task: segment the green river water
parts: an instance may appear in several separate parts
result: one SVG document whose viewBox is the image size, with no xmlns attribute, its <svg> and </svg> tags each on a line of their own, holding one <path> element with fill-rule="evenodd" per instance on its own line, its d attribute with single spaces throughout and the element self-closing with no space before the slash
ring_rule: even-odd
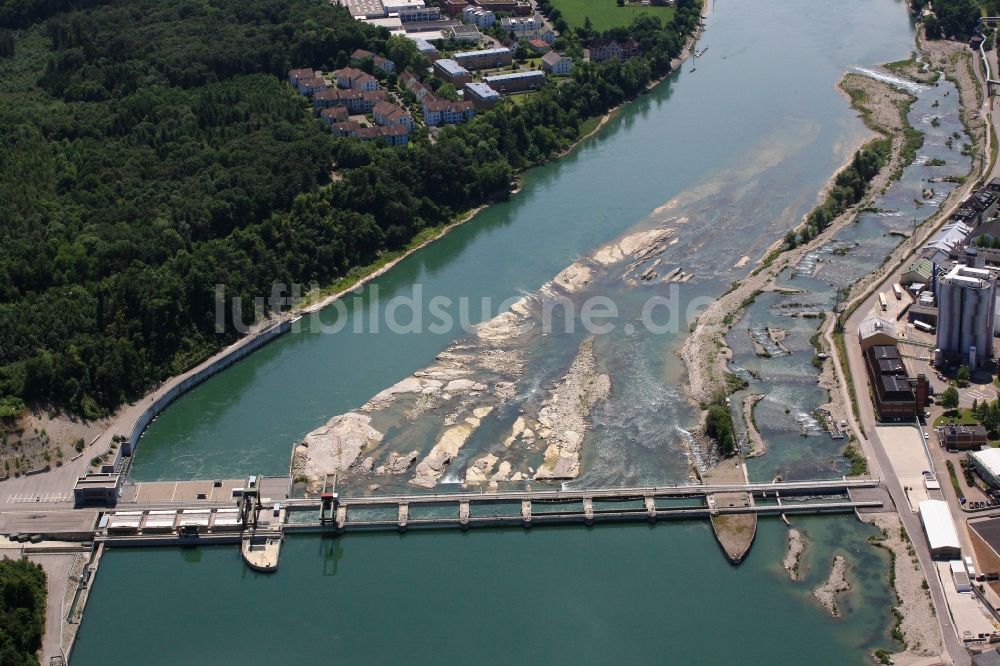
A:
<svg viewBox="0 0 1000 666">
<path fill-rule="evenodd" d="M 786 528 L 779 521 L 763 520 L 748 560 L 738 567 L 727 565 L 706 523 L 692 523 L 394 534 L 352 533 L 336 540 L 302 536 L 287 539 L 278 573 L 265 577 L 245 570 L 234 547 L 112 550 L 104 556 L 72 659 L 73 664 L 142 663 L 479 663 L 656 661 L 668 663 L 823 664 L 866 663 L 873 648 L 898 648 L 889 635 L 891 597 L 886 554 L 865 542 L 874 530 L 843 516 L 794 519 L 808 537 L 804 582 L 790 582 L 781 567 Z M 472 312 L 472 322 L 491 316 L 501 301 L 537 289 L 578 257 L 629 230 L 686 218 L 666 258 L 697 276 L 680 288 L 682 301 L 719 294 L 748 268 L 732 268 L 743 254 L 755 258 L 816 203 L 816 194 L 862 139 L 865 130 L 834 85 L 848 69 L 906 58 L 914 38 L 904 2 L 894 0 L 739 1 L 715 3 L 700 45 L 710 51 L 626 109 L 572 155 L 526 174 L 523 191 L 406 260 L 377 281 L 380 303 L 369 289 L 346 302 L 348 322 L 369 317 L 393 295 L 409 293 L 415 283 L 428 295 L 493 299 L 492 313 Z M 322 335 L 307 321 L 302 332 L 288 335 L 187 394 L 152 424 L 139 445 L 131 476 L 135 481 L 286 473 L 291 445 L 333 415 L 355 409 L 374 394 L 425 365 L 458 335 L 455 331 L 399 335 L 387 331 Z M 594 415 L 594 434 L 584 451 L 581 484 L 681 481 L 688 470 L 680 441 L 695 415 L 682 396 L 682 366 L 673 354 L 687 326 L 673 335 L 609 336 L 598 341 L 602 366 L 612 377 L 612 399 Z M 842 617 L 832 620 L 810 596 L 837 552 L 848 556 L 852 589 L 840 597 Z M 777 460 L 808 460 L 836 449 L 826 438 L 781 436 L 774 447 Z M 532 361 L 561 369 L 576 347 L 550 340 Z M 802 401 L 813 406 L 822 397 L 802 381 Z M 638 295 L 622 293 L 623 309 Z M 784 398 L 795 401 L 794 382 Z"/>
</svg>

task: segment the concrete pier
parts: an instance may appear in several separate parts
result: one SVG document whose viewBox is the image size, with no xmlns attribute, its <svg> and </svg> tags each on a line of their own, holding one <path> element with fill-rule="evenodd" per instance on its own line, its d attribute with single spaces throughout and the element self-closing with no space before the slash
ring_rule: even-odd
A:
<svg viewBox="0 0 1000 666">
<path fill-rule="evenodd" d="M 468 527 L 470 520 L 470 501 L 459 501 L 459 525 L 464 528 Z"/>
</svg>

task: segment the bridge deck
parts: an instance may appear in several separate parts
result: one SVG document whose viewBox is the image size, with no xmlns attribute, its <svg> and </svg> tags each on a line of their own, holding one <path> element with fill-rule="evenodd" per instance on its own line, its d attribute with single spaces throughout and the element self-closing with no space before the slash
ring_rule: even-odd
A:
<svg viewBox="0 0 1000 666">
<path fill-rule="evenodd" d="M 815 494 L 819 495 L 847 491 L 853 488 L 876 488 L 881 482 L 877 479 L 835 479 L 831 480 L 736 484 L 695 484 L 655 486 L 512 491 L 488 493 L 474 492 L 341 497 L 337 500 L 340 506 L 353 507 L 395 506 L 401 504 L 446 504 L 468 502 L 541 501 L 581 501 L 585 499 L 615 499 L 702 496 L 715 493 L 738 492 L 747 492 L 757 496 L 772 495 L 777 492 L 786 495 Z M 286 505 L 297 506 L 318 505 L 319 499 L 286 499 Z"/>
</svg>

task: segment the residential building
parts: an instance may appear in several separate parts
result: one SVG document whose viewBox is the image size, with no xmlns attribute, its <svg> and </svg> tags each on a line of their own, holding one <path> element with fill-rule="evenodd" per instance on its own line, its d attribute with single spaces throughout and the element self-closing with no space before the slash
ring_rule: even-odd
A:
<svg viewBox="0 0 1000 666">
<path fill-rule="evenodd" d="M 974 425 L 963 425 L 953 424 L 936 428 L 940 445 L 950 451 L 969 450 L 977 450 L 987 444 L 987 432 L 984 426 L 978 424 Z"/>
<path fill-rule="evenodd" d="M 381 90 L 371 91 L 345 90 L 335 90 L 336 98 L 329 106 L 344 106 L 350 114 L 363 114 L 371 112 L 376 103 L 386 100 L 387 96 L 386 92 Z"/>
<path fill-rule="evenodd" d="M 534 14 L 530 16 L 525 16 L 503 17 L 500 22 L 501 28 L 506 32 L 513 34 L 516 39 L 525 39 L 540 38 L 544 23 L 540 15 Z"/>
<path fill-rule="evenodd" d="M 621 56 L 623 60 L 641 54 L 641 45 L 632 38 L 628 38 L 621 44 Z"/>
<path fill-rule="evenodd" d="M 517 8 L 519 3 L 515 0 L 473 0 L 473 3 L 485 9 L 489 9 L 495 13 L 503 12 L 508 13 L 516 13 Z"/>
<path fill-rule="evenodd" d="M 354 67 L 348 67 L 332 72 L 338 87 L 342 89 L 348 89 L 364 91 L 374 91 L 379 89 L 379 83 L 373 76 Z"/>
<path fill-rule="evenodd" d="M 316 77 L 309 79 L 300 79 L 297 83 L 298 90 L 301 94 L 309 96 L 328 88 L 328 82 L 324 79 L 320 77 Z"/>
<path fill-rule="evenodd" d="M 600 39 L 594 40 L 590 43 L 589 48 L 590 59 L 595 62 L 602 62 L 614 59 L 623 60 L 641 54 L 641 46 L 635 41 L 630 38 L 621 43 L 613 40 L 605 39 Z"/>
<path fill-rule="evenodd" d="M 985 188 L 995 193 L 1000 193 L 1000 177 L 991 179 L 986 185 Z"/>
<path fill-rule="evenodd" d="M 919 502 L 918 507 L 921 519 L 927 538 L 932 558 L 951 560 L 961 557 L 961 545 L 947 502 L 940 500 L 926 500 Z"/>
<path fill-rule="evenodd" d="M 358 137 L 358 130 L 362 127 L 360 123 L 352 120 L 333 123 L 331 127 L 331 130 L 336 137 Z"/>
<path fill-rule="evenodd" d="M 568 75 L 572 73 L 573 63 L 572 58 L 560 54 L 554 51 L 550 51 L 542 57 L 542 70 L 553 75 Z"/>
<path fill-rule="evenodd" d="M 320 112 L 320 119 L 327 125 L 332 127 L 336 123 L 345 122 L 349 120 L 349 114 L 347 108 L 343 106 L 333 106 L 335 107 L 323 108 Z"/>
<path fill-rule="evenodd" d="M 384 72 L 389 73 L 395 71 L 395 63 L 379 55 L 363 49 L 356 49 L 351 56 L 351 61 L 352 65 L 359 65 L 364 62 L 369 60 L 373 62 L 374 67 Z"/>
<path fill-rule="evenodd" d="M 928 402 L 928 384 L 925 376 L 921 374 L 914 378 L 909 377 L 907 369 L 895 345 L 885 345 L 873 344 L 862 353 L 864 359 L 875 407 L 881 421 L 914 418 L 923 414 Z"/>
<path fill-rule="evenodd" d="M 468 0 L 441 0 L 439 5 L 444 12 L 452 16 L 457 16 L 462 15 L 465 8 L 469 6 Z"/>
<path fill-rule="evenodd" d="M 969 263 L 958 264 L 938 281 L 937 290 L 938 312 L 937 345 L 941 354 L 941 360 L 951 360 L 975 368 L 992 358 L 996 302 L 996 276 L 991 270 L 977 267 L 978 260 L 973 249 L 969 247 Z"/>
<path fill-rule="evenodd" d="M 417 81 L 407 86 L 407 88 L 415 97 L 418 102 L 422 102 L 428 95 L 433 96 L 433 92 L 429 86 L 421 82 Z"/>
<path fill-rule="evenodd" d="M 614 59 L 623 60 L 621 44 L 614 40 L 604 39 L 597 39 L 592 41 L 588 47 L 591 62 L 602 62 Z"/>
<path fill-rule="evenodd" d="M 366 141 L 381 139 L 391 146 L 405 146 L 408 142 L 408 132 L 405 127 L 399 125 L 388 127 L 375 127 L 365 126 L 356 121 L 347 121 L 334 124 L 331 129 L 335 136 L 342 137 L 351 137 Z"/>
<path fill-rule="evenodd" d="M 545 73 L 540 71 L 532 70 L 484 77 L 484 81 L 494 89 L 502 93 L 509 93 L 523 91 L 533 89 L 544 85 Z"/>
<path fill-rule="evenodd" d="M 398 84 L 404 87 L 408 87 L 414 83 L 418 82 L 422 79 L 418 75 L 408 68 L 398 75 Z"/>
<path fill-rule="evenodd" d="M 408 144 L 409 130 L 405 127 L 401 125 L 393 125 L 391 126 L 383 126 L 378 128 L 379 133 L 379 137 L 391 146 L 405 146 Z"/>
<path fill-rule="evenodd" d="M 403 126 L 408 132 L 412 130 L 413 124 L 412 117 L 408 111 L 387 101 L 381 101 L 374 106 L 372 110 L 374 120 L 377 125 L 388 126 Z"/>
<path fill-rule="evenodd" d="M 312 99 L 312 104 L 315 109 L 325 109 L 342 105 L 341 98 L 341 91 L 334 89 L 327 89 L 313 94 Z"/>
<path fill-rule="evenodd" d="M 462 11 L 462 20 L 466 23 L 473 25 L 480 29 L 484 29 L 488 28 L 496 23 L 496 16 L 492 11 L 476 6 L 468 5 Z"/>
<path fill-rule="evenodd" d="M 983 480 L 992 489 L 1000 489 L 1000 449 L 988 448 L 987 449 L 973 452 L 969 457 L 972 466 Z"/>
<path fill-rule="evenodd" d="M 289 83 L 301 91 L 299 87 L 299 82 L 302 80 L 310 80 L 317 77 L 316 76 L 313 69 L 309 68 L 290 69 L 288 79 Z"/>
<path fill-rule="evenodd" d="M 437 57 L 437 49 L 430 42 L 425 39 L 420 38 L 412 39 L 415 43 L 417 50 L 420 54 L 432 59 Z"/>
<path fill-rule="evenodd" d="M 465 99 L 470 101 L 474 104 L 476 108 L 484 110 L 493 108 L 502 100 L 501 95 L 487 84 L 475 82 L 476 83 L 466 83 L 464 89 L 465 95 Z"/>
<path fill-rule="evenodd" d="M 435 72 L 440 78 L 453 84 L 458 87 L 472 80 L 470 73 L 453 59 L 440 59 L 435 61 L 433 66 Z"/>
<path fill-rule="evenodd" d="M 547 53 L 551 50 L 551 44 L 541 39 L 537 38 L 529 41 L 528 46 L 533 53 L 543 55 Z"/>
<path fill-rule="evenodd" d="M 472 101 L 455 102 L 441 99 L 431 96 L 426 96 L 422 103 L 424 122 L 429 126 L 437 126 L 447 124 L 458 124 L 471 119 L 475 116 L 475 107 Z"/>
<path fill-rule="evenodd" d="M 514 14 L 518 16 L 528 16 L 534 13 L 534 9 L 530 2 L 519 0 L 515 2 L 514 10 Z"/>
<path fill-rule="evenodd" d="M 458 52 L 453 55 L 453 60 L 462 67 L 468 70 L 502 67 L 511 65 L 513 61 L 513 52 L 508 48 L 504 47 L 479 50 Z"/>
</svg>

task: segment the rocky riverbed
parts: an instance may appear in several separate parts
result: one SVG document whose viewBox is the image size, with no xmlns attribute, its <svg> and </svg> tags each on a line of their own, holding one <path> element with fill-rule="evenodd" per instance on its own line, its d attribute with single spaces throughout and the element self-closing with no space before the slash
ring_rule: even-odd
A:
<svg viewBox="0 0 1000 666">
<path fill-rule="evenodd" d="M 833 617 L 839 617 L 840 613 L 836 600 L 839 593 L 847 590 L 851 587 L 846 577 L 847 568 L 847 560 L 841 555 L 835 555 L 830 574 L 825 582 L 813 590 L 813 595 Z"/>
<path fill-rule="evenodd" d="M 804 537 L 800 531 L 794 528 L 790 528 L 788 532 L 788 540 L 786 554 L 783 561 L 783 566 L 790 579 L 794 581 L 800 580 L 801 576 L 800 571 L 800 559 L 806 547 L 806 543 Z"/>
<path fill-rule="evenodd" d="M 474 335 L 458 339 L 436 357 L 435 362 L 376 394 L 357 410 L 337 416 L 307 435 L 293 451 L 292 475 L 314 493 L 328 474 L 338 473 L 345 483 L 361 482 L 373 491 L 382 485 L 405 485 L 431 489 L 447 478 L 465 487 L 477 485 L 494 491 L 503 482 L 570 480 L 581 474 L 581 452 L 590 427 L 589 412 L 611 394 L 611 380 L 601 369 L 592 335 L 583 339 L 561 373 L 544 382 L 534 375 L 526 385 L 525 359 L 545 340 L 547 309 L 558 299 L 572 299 L 610 272 L 631 285 L 675 280 L 681 272 L 660 267 L 660 258 L 674 232 L 671 228 L 655 228 L 632 233 L 606 245 L 567 267 L 536 293 L 524 296 L 505 312 L 477 326 Z M 481 435 L 472 455 L 465 451 L 483 428 L 491 435 Z M 489 440 L 498 430 L 505 434 Z"/>
</svg>

